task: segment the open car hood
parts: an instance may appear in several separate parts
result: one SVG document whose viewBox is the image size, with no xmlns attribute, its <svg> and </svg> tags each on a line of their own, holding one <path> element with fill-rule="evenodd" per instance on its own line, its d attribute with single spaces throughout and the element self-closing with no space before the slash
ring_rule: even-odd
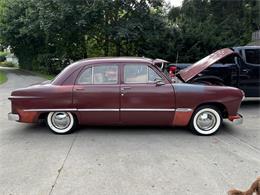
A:
<svg viewBox="0 0 260 195">
<path fill-rule="evenodd" d="M 213 53 L 208 56 L 207 56 L 200 60 L 188 67 L 179 71 L 178 74 L 181 78 L 182 80 L 186 82 L 190 80 L 200 73 L 201 72 L 218 61 L 232 54 L 236 54 L 234 51 L 228 48 L 224 48 Z"/>
</svg>

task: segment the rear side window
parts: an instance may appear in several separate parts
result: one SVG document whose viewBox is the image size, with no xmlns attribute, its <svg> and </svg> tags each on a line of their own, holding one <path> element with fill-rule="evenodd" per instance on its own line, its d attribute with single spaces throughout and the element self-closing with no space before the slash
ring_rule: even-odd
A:
<svg viewBox="0 0 260 195">
<path fill-rule="evenodd" d="M 247 49 L 245 50 L 246 62 L 251 64 L 260 65 L 260 49 Z"/>
<path fill-rule="evenodd" d="M 151 83 L 158 79 L 162 79 L 161 78 L 156 72 L 146 65 L 125 65 L 124 70 L 124 83 Z"/>
<path fill-rule="evenodd" d="M 92 84 L 92 68 L 88 68 L 84 70 L 84 71 L 80 76 L 78 80 L 78 84 Z"/>
<path fill-rule="evenodd" d="M 118 66 L 116 65 L 102 65 L 100 66 L 95 66 L 85 69 L 79 78 L 77 84 L 117 84 L 118 82 Z"/>
</svg>

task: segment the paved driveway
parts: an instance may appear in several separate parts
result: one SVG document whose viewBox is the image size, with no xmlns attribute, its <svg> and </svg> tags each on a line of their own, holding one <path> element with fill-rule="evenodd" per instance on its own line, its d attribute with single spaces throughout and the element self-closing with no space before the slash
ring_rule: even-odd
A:
<svg viewBox="0 0 260 195">
<path fill-rule="evenodd" d="M 244 124 L 240 126 L 235 126 L 226 121 L 217 136 L 203 137 L 193 135 L 186 129 L 177 128 L 125 127 L 83 127 L 72 135 L 56 135 L 50 132 L 44 125 L 34 124 L 24 124 L 7 121 L 7 114 L 10 109 L 10 104 L 7 98 L 13 89 L 26 86 L 43 80 L 41 78 L 13 69 L 4 69 L 8 77 L 8 82 L 0 86 L 0 194 L 44 195 L 51 194 L 94 194 L 117 195 L 138 194 L 142 195 L 161 194 L 174 194 L 223 195 L 228 189 L 235 187 L 243 189 L 247 188 L 256 177 L 260 175 L 260 102 L 244 102 L 240 111 L 244 116 Z"/>
</svg>

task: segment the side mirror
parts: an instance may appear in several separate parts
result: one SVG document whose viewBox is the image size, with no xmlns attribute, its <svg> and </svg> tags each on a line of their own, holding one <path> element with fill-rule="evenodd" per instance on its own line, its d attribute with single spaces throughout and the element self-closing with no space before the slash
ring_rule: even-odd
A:
<svg viewBox="0 0 260 195">
<path fill-rule="evenodd" d="M 154 82 L 156 86 L 160 86 L 165 85 L 165 84 L 162 79 L 156 79 Z"/>
</svg>

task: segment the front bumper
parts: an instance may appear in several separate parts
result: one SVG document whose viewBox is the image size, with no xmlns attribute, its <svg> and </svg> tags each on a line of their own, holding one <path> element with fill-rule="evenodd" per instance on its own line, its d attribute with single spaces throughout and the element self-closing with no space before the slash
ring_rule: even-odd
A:
<svg viewBox="0 0 260 195">
<path fill-rule="evenodd" d="M 8 120 L 15 121 L 19 121 L 20 119 L 19 115 L 18 114 L 8 113 Z"/>
<path fill-rule="evenodd" d="M 227 118 L 235 124 L 235 125 L 239 125 L 243 123 L 243 116 L 240 114 L 238 114 L 234 116 L 230 116 Z"/>
</svg>

